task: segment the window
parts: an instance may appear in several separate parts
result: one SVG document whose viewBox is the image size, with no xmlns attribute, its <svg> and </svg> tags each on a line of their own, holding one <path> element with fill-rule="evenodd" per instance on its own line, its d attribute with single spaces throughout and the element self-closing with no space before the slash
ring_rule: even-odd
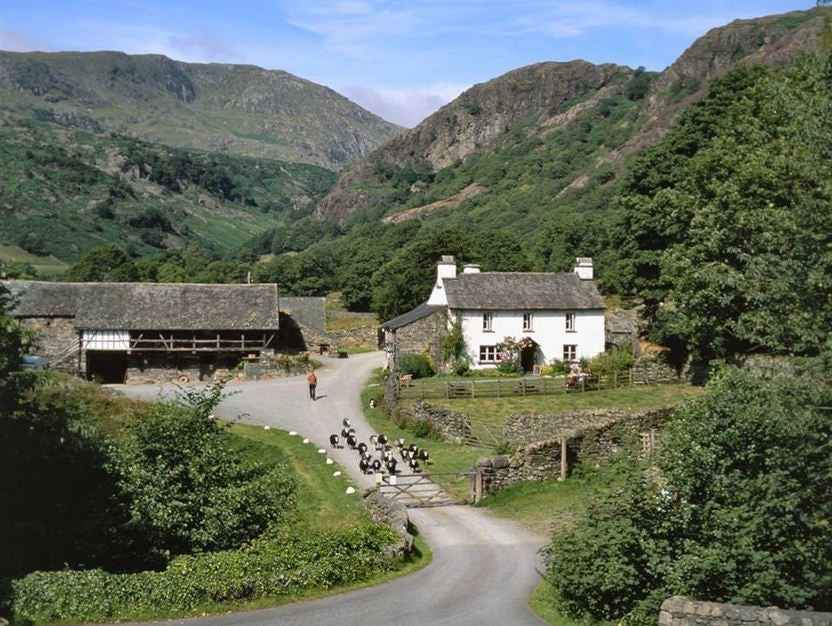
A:
<svg viewBox="0 0 832 626">
<path fill-rule="evenodd" d="M 563 347 L 563 360 L 569 362 L 577 360 L 577 345 L 571 344 L 565 344 Z"/>
<path fill-rule="evenodd" d="M 523 331 L 533 331 L 533 313 L 528 312 L 523 314 Z"/>
<path fill-rule="evenodd" d="M 481 363 L 494 363 L 498 361 L 497 349 L 495 345 L 481 345 L 479 353 L 480 354 L 479 359 Z"/>
<path fill-rule="evenodd" d="M 493 330 L 492 326 L 493 322 L 493 313 L 489 312 L 485 312 L 487 313 L 483 313 L 483 331 L 487 332 L 491 332 Z"/>
<path fill-rule="evenodd" d="M 575 332 L 575 313 L 566 313 L 565 318 L 565 330 L 568 332 Z"/>
</svg>

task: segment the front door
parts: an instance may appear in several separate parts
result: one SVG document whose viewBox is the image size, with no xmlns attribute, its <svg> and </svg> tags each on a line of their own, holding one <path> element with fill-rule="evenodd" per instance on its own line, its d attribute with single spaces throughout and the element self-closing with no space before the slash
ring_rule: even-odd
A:
<svg viewBox="0 0 832 626">
<path fill-rule="evenodd" d="M 520 358 L 522 370 L 526 373 L 532 373 L 534 369 L 536 350 L 536 346 L 528 346 L 523 348 L 522 347 Z"/>
</svg>

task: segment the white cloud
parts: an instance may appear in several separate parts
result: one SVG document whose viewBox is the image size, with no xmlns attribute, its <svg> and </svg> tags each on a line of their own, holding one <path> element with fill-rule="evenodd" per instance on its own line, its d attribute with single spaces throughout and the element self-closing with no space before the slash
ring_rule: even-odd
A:
<svg viewBox="0 0 832 626">
<path fill-rule="evenodd" d="M 95 41 L 97 49 L 106 49 L 122 51 L 131 54 L 161 54 L 177 60 L 188 62 L 234 62 L 240 59 L 240 50 L 222 36 L 210 31 L 181 31 L 137 24 L 125 24 L 113 21 L 95 20 L 81 20 L 76 25 L 77 31 L 76 40 L 83 41 L 88 37 L 90 41 Z M 85 49 L 84 45 L 79 45 L 77 49 Z"/>
<path fill-rule="evenodd" d="M 363 85 L 351 85 L 343 87 L 339 91 L 364 108 L 387 120 L 406 127 L 413 127 L 442 106 L 455 98 L 471 85 L 444 83 L 437 83 L 431 85 L 412 87 L 378 87 Z"/>
<path fill-rule="evenodd" d="M 668 33 L 690 36 L 698 36 L 711 28 L 725 23 L 731 19 L 731 15 L 720 15 L 709 11 L 701 15 L 694 14 L 683 16 L 674 15 L 674 4 L 664 5 L 660 8 L 643 4 L 637 8 L 603 0 L 576 2 L 542 2 L 533 0 L 524 3 L 525 10 L 511 20 L 509 31 L 544 33 L 557 38 L 580 36 L 593 29 L 607 27 L 632 27 L 657 29 Z"/>
<path fill-rule="evenodd" d="M 17 31 L 6 29 L 0 26 L 0 50 L 25 52 L 38 50 L 43 51 L 52 49 L 42 42 L 23 33 Z"/>
</svg>

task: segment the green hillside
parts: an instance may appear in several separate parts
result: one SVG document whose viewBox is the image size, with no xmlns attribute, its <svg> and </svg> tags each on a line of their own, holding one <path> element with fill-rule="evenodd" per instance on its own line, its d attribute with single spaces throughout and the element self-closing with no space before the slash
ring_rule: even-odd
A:
<svg viewBox="0 0 832 626">
<path fill-rule="evenodd" d="M 117 243 L 136 254 L 147 254 L 161 249 L 182 247 L 193 241 L 223 254 L 264 230 L 302 217 L 331 186 L 335 176 L 331 171 L 316 166 L 169 148 L 129 138 L 62 129 L 52 125 L 32 123 L 13 125 L 0 125 L 0 210 L 3 215 L 0 244 L 18 247 L 37 256 L 51 255 L 62 261 L 74 261 L 103 244 Z"/>
</svg>

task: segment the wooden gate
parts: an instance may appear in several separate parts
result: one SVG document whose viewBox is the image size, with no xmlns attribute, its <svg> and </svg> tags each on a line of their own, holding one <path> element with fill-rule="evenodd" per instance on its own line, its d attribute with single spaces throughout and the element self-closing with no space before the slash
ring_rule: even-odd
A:
<svg viewBox="0 0 832 626">
<path fill-rule="evenodd" d="M 384 475 L 379 485 L 379 489 L 382 494 L 410 508 L 432 507 L 459 504 L 471 504 L 474 500 L 474 472 L 463 472 L 462 473 L 412 474 L 398 474 L 393 477 Z"/>
</svg>

